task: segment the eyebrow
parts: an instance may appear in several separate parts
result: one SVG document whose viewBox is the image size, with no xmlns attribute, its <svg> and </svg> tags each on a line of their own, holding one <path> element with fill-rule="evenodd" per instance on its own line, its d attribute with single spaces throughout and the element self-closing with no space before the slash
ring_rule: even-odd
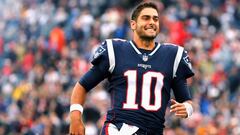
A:
<svg viewBox="0 0 240 135">
<path fill-rule="evenodd" d="M 140 17 L 151 17 L 151 15 L 143 15 Z M 159 16 L 155 15 L 153 15 L 153 18 L 159 18 Z"/>
</svg>

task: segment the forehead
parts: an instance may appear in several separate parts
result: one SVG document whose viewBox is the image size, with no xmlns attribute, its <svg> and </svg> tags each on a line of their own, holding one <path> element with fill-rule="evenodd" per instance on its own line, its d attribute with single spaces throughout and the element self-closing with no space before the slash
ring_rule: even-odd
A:
<svg viewBox="0 0 240 135">
<path fill-rule="evenodd" d="M 139 16 L 147 15 L 150 16 L 158 16 L 158 13 L 156 9 L 152 8 L 145 8 L 140 12 Z"/>
</svg>

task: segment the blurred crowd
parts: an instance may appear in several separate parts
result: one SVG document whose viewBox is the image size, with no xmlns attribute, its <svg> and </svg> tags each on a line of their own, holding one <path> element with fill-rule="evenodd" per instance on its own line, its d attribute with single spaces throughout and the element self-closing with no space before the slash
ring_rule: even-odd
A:
<svg viewBox="0 0 240 135">
<path fill-rule="evenodd" d="M 69 125 L 69 108 L 71 92 L 74 85 L 79 79 L 91 66 L 90 62 L 92 54 L 101 42 L 108 38 L 120 38 L 131 39 L 131 31 L 128 23 L 132 8 L 141 1 L 131 0 L 0 0 L 0 94 L 0 135 L 56 135 L 67 134 Z M 183 120 L 177 118 L 167 110 L 166 115 L 166 126 L 165 135 L 240 135 L 240 129 L 240 62 L 240 2 L 236 0 L 156 0 L 160 11 L 161 32 L 157 38 L 156 42 L 169 42 L 184 46 L 190 56 L 195 74 L 194 78 L 188 80 L 194 103 L 195 112 L 191 118 Z M 83 116 L 86 127 L 86 135 L 97 135 L 100 130 L 110 105 L 110 99 L 106 87 L 108 81 L 104 81 L 88 94 Z"/>
</svg>

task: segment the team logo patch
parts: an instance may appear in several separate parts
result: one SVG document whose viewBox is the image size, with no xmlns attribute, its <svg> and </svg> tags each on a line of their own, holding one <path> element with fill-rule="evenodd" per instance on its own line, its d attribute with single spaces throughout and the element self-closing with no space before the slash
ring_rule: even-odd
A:
<svg viewBox="0 0 240 135">
<path fill-rule="evenodd" d="M 188 55 L 184 57 L 183 58 L 184 62 L 188 65 L 191 70 L 192 68 L 192 67 L 190 59 Z"/>
<path fill-rule="evenodd" d="M 95 59 L 99 57 L 105 50 L 106 52 L 106 49 L 101 46 L 95 51 L 95 52 L 93 56 L 93 59 Z"/>
</svg>

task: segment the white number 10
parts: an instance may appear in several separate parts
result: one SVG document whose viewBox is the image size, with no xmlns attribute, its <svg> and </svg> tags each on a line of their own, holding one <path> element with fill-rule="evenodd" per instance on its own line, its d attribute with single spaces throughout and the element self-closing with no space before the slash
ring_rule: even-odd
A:
<svg viewBox="0 0 240 135">
<path fill-rule="evenodd" d="M 157 111 L 161 106 L 161 92 L 163 85 L 163 80 L 164 76 L 159 72 L 154 72 L 151 71 L 144 73 L 142 77 L 142 81 L 141 98 L 141 105 L 145 110 L 150 111 Z M 135 70 L 129 70 L 124 73 L 124 76 L 128 77 L 127 78 L 127 84 L 128 82 L 127 89 L 126 101 L 123 105 L 123 108 L 126 109 L 138 109 L 138 104 L 136 103 L 137 87 L 137 71 Z M 156 78 L 156 84 L 154 90 L 154 95 L 151 95 L 151 91 L 152 79 L 155 78 Z M 151 98 L 154 98 L 154 104 L 150 104 Z"/>
</svg>

